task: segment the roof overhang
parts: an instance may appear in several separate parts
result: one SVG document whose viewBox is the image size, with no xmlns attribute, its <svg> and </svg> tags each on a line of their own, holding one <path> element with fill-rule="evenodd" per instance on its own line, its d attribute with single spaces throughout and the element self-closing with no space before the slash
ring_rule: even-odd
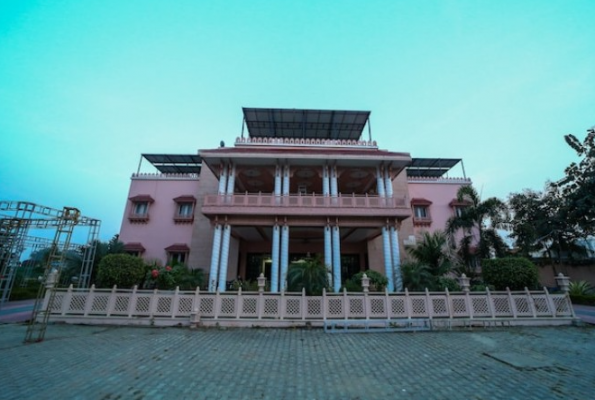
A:
<svg viewBox="0 0 595 400">
<path fill-rule="evenodd" d="M 368 122 L 370 111 L 311 110 L 301 109 L 247 108 L 243 108 L 245 125 L 251 138 L 265 137 L 270 138 L 296 138 L 346 140 L 359 140 L 365 127 Z"/>
<path fill-rule="evenodd" d="M 202 159 L 200 155 L 196 154 L 142 154 L 142 156 L 153 165 L 156 169 L 165 174 L 200 174 L 202 163 Z"/>
<path fill-rule="evenodd" d="M 430 158 L 413 158 L 411 164 L 406 169 L 408 177 L 420 177 L 437 178 L 441 177 L 449 171 L 453 167 L 461 161 L 461 159 L 452 159 Z"/>
</svg>

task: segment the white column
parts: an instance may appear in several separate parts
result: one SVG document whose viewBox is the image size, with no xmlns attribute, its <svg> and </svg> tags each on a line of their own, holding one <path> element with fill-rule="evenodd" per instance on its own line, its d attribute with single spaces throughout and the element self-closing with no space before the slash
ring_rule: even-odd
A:
<svg viewBox="0 0 595 400">
<path fill-rule="evenodd" d="M 279 227 L 276 223 L 273 228 L 272 235 L 272 254 L 271 277 L 270 276 L 271 284 L 271 289 L 270 289 L 272 293 L 277 293 L 279 290 L 279 239 L 280 232 L 279 231 Z"/>
<path fill-rule="evenodd" d="M 211 263 L 209 275 L 209 283 L 208 290 L 211 292 L 215 291 L 217 286 L 218 272 L 219 261 L 220 257 L 221 243 L 221 236 L 222 230 L 220 224 L 216 224 L 214 232 L 213 241 Z"/>
<path fill-rule="evenodd" d="M 222 237 L 221 256 L 220 260 L 219 275 L 219 281 L 218 288 L 220 292 L 226 292 L 226 283 L 228 264 L 229 255 L 230 239 L 230 231 L 231 233 L 230 225 L 226 224 L 223 230 Z"/>
<path fill-rule="evenodd" d="M 233 195 L 234 191 L 235 181 L 235 173 L 236 169 L 235 164 L 231 164 L 228 173 L 227 190 L 227 194 L 229 195 Z"/>
<path fill-rule="evenodd" d="M 400 251 L 398 237 L 398 232 L 394 227 L 390 227 L 390 231 L 392 250 L 392 258 L 393 274 L 395 290 L 399 292 L 403 290 L 403 285 L 400 264 Z"/>
<path fill-rule="evenodd" d="M 383 247 L 385 270 L 385 274 L 388 280 L 388 288 L 389 292 L 394 292 L 394 286 L 392 261 L 390 241 L 390 236 L 387 227 L 382 228 L 383 243 Z"/>
<path fill-rule="evenodd" d="M 340 245 L 340 232 L 338 226 L 334 226 L 332 239 L 333 243 L 332 245 L 333 249 L 333 289 L 335 293 L 339 293 L 341 286 L 341 268 Z"/>
<path fill-rule="evenodd" d="M 329 175 L 329 168 L 326 164 L 322 168 L 322 180 L 323 188 L 322 188 L 324 197 L 325 196 L 329 196 L 330 192 Z"/>
<path fill-rule="evenodd" d="M 337 174 L 337 170 L 335 166 L 331 166 L 330 169 L 330 188 L 331 196 L 334 197 L 338 196 L 338 189 Z"/>
<path fill-rule="evenodd" d="M 284 167 L 283 165 L 283 194 L 284 196 L 289 195 L 290 191 L 289 189 L 290 183 L 290 169 L 289 165 L 285 165 Z"/>
<path fill-rule="evenodd" d="M 328 271 L 329 271 L 329 283 L 331 283 L 332 271 L 332 265 L 333 267 L 332 258 L 332 242 L 331 227 L 327 224 L 324 229 L 324 261 Z"/>
<path fill-rule="evenodd" d="M 227 179 L 228 169 L 227 164 L 225 164 L 222 169 L 220 175 L 219 185 L 218 192 L 221 195 L 225 194 L 227 185 Z"/>
<path fill-rule="evenodd" d="M 379 166 L 378 165 L 376 169 L 377 183 L 377 192 L 379 197 L 385 197 L 385 188 L 384 183 L 383 174 Z"/>
<path fill-rule="evenodd" d="M 390 176 L 390 172 L 387 167 L 384 172 L 385 174 L 385 180 L 384 178 L 385 184 L 385 189 L 386 197 L 390 197 L 389 198 L 393 197 L 393 190 L 392 181 Z"/>
<path fill-rule="evenodd" d="M 275 170 L 274 190 L 274 194 L 277 196 L 281 196 L 281 175 L 282 173 L 280 165 L 276 165 Z"/>
<path fill-rule="evenodd" d="M 288 269 L 289 259 L 289 227 L 285 224 L 281 229 L 281 265 L 280 267 L 281 271 L 280 276 L 280 290 L 285 292 L 286 288 L 286 278 Z"/>
</svg>

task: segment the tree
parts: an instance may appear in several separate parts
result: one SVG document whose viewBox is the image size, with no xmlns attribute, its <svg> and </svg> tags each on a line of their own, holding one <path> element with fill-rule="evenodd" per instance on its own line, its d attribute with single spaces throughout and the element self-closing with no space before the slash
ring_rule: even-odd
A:
<svg viewBox="0 0 595 400">
<path fill-rule="evenodd" d="M 120 287 L 129 288 L 135 285 L 139 285 L 143 280 L 147 268 L 141 258 L 126 254 L 109 254 L 104 257 L 99 264 L 97 278 L 99 287 L 112 287 L 114 284 Z"/>
<path fill-rule="evenodd" d="M 307 258 L 295 262 L 290 265 L 287 275 L 288 289 L 290 291 L 301 291 L 304 287 L 307 295 L 318 295 L 322 294 L 323 289 L 328 288 L 328 273 L 326 268 L 319 258 Z"/>
<path fill-rule="evenodd" d="M 472 246 L 476 242 L 478 247 L 476 255 L 482 258 L 489 258 L 493 255 L 500 257 L 506 255 L 508 248 L 496 230 L 505 226 L 508 220 L 508 210 L 505 203 L 494 197 L 481 201 L 477 191 L 471 186 L 462 186 L 457 193 L 457 201 L 467 204 L 460 214 L 455 215 L 448 220 L 446 232 L 453 244 L 456 232 L 463 231 L 463 237 L 459 244 L 460 257 L 468 263 L 473 263 Z"/>
<path fill-rule="evenodd" d="M 418 262 L 427 266 L 431 275 L 437 277 L 442 276 L 450 271 L 453 265 L 453 255 L 447 243 L 447 237 L 442 231 L 436 231 L 432 233 L 426 232 L 421 233 L 421 239 L 416 246 L 407 248 L 407 252 Z"/>
<path fill-rule="evenodd" d="M 560 210 L 569 223 L 575 224 L 582 232 L 584 236 L 595 234 L 595 127 L 588 129 L 586 137 L 582 142 L 573 135 L 569 134 L 564 136 L 566 142 L 577 154 L 581 158 L 578 163 L 572 162 L 565 170 L 565 176 L 562 180 L 551 185 L 554 190 L 559 190 L 564 200 L 564 207 Z"/>
<path fill-rule="evenodd" d="M 493 285 L 496 290 L 504 290 L 508 287 L 512 290 L 521 290 L 525 288 L 533 289 L 538 286 L 538 272 L 536 267 L 532 262 L 525 258 L 519 257 L 507 257 L 505 258 L 484 260 L 482 264 L 482 275 L 486 284 Z"/>
</svg>

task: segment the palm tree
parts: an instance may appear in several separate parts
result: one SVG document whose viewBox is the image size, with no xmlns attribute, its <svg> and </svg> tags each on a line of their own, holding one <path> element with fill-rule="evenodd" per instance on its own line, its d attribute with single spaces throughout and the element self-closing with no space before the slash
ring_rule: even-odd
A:
<svg viewBox="0 0 595 400">
<path fill-rule="evenodd" d="M 471 249 L 473 243 L 477 243 L 477 250 L 476 255 L 483 259 L 491 256 L 502 257 L 506 255 L 507 247 L 495 229 L 505 226 L 508 220 L 508 210 L 505 203 L 493 196 L 482 202 L 477 192 L 472 186 L 462 186 L 457 193 L 457 201 L 467 204 L 462 211 L 448 220 L 446 231 L 453 246 L 455 234 L 460 231 L 464 232 L 460 243 L 459 254 L 463 260 L 473 263 L 473 258 Z"/>
<path fill-rule="evenodd" d="M 300 260 L 291 264 L 288 270 L 287 277 L 288 287 L 289 291 L 301 291 L 304 287 L 307 295 L 318 295 L 322 294 L 323 289 L 328 288 L 328 279 L 327 270 L 323 263 L 317 258 L 309 258 Z"/>
<path fill-rule="evenodd" d="M 453 263 L 454 256 L 451 252 L 447 242 L 447 237 L 442 231 L 436 231 L 432 233 L 426 232 L 422 233 L 420 242 L 414 247 L 407 247 L 408 253 L 418 262 L 428 266 L 430 273 L 436 277 L 442 276 L 450 271 Z"/>
</svg>

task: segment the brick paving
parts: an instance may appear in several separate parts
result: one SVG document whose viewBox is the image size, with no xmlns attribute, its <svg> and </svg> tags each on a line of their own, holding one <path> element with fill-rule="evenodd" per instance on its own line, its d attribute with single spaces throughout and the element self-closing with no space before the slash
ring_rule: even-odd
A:
<svg viewBox="0 0 595 400">
<path fill-rule="evenodd" d="M 108 327 L 49 325 L 45 342 L 24 345 L 25 328 L 22 324 L 0 324 L 0 399 L 7 399 L 363 399 L 593 399 L 595 391 L 595 327 L 516 328 L 480 329 L 445 332 L 347 334 L 325 334 L 321 329 L 214 329 Z"/>
</svg>

